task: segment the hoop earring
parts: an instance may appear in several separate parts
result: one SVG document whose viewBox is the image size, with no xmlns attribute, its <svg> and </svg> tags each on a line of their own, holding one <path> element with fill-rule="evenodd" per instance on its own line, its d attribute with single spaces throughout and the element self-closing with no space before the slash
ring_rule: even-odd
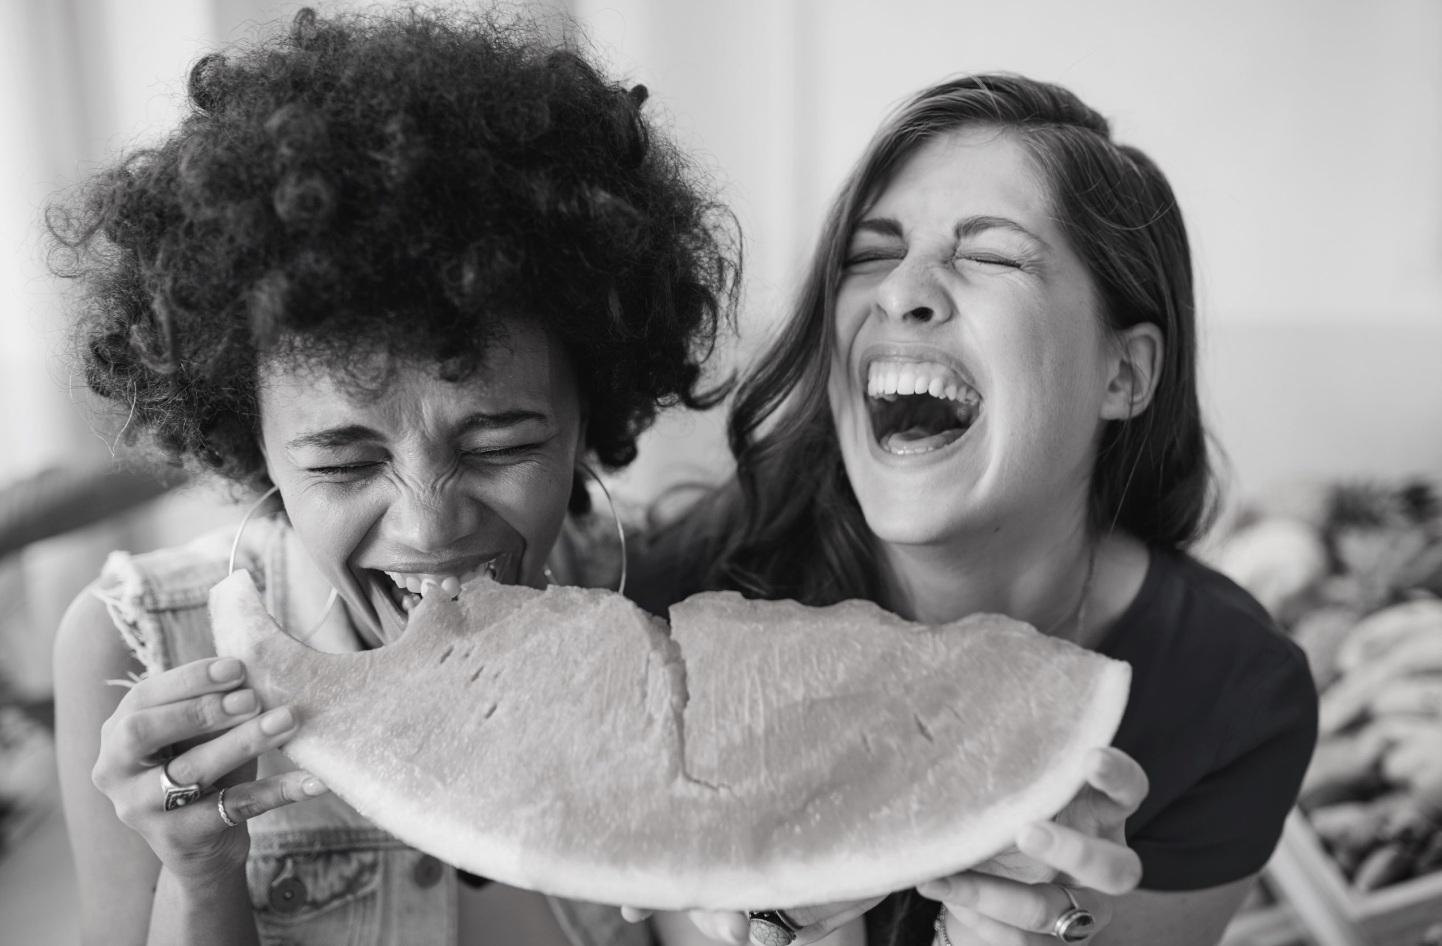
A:
<svg viewBox="0 0 1442 946">
<path fill-rule="evenodd" d="M 620 575 L 616 592 L 623 595 L 627 578 L 627 542 L 623 525 L 613 498 L 608 489 L 597 473 L 583 462 L 577 464 L 577 468 L 590 476 L 600 488 L 608 502 L 619 539 L 620 551 Z"/>
<path fill-rule="evenodd" d="M 278 492 L 279 487 L 274 485 L 253 503 L 244 515 L 237 529 L 230 553 L 227 571 L 227 576 L 233 574 L 239 545 L 245 529 L 252 517 L 267 500 Z M 315 623 L 303 636 L 295 637 L 297 641 L 304 642 L 317 633 L 328 617 L 338 598 L 338 591 L 332 586 L 324 609 Z"/>
</svg>

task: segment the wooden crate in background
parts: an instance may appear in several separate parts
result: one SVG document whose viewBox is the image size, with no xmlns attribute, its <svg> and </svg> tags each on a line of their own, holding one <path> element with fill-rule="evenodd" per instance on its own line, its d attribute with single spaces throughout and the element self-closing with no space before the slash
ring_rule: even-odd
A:
<svg viewBox="0 0 1442 946">
<path fill-rule="evenodd" d="M 1300 811 L 1291 812 L 1279 846 L 1264 874 L 1264 881 L 1280 902 L 1241 913 L 1228 928 L 1222 946 L 1303 946 L 1309 942 L 1321 946 L 1442 946 L 1442 871 L 1372 891 L 1357 891 L 1343 876 Z"/>
</svg>

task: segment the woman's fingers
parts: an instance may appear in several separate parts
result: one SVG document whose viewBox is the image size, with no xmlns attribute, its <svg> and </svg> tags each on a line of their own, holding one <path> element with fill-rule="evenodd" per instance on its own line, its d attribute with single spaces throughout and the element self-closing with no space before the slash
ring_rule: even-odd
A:
<svg viewBox="0 0 1442 946">
<path fill-rule="evenodd" d="M 130 689 L 117 708 L 122 711 L 133 711 L 175 702 L 208 693 L 224 691 L 239 685 L 245 677 L 245 667 L 240 660 L 233 658 L 213 658 L 193 661 L 143 680 Z"/>
<path fill-rule="evenodd" d="M 695 910 L 688 912 L 688 919 L 697 929 L 710 939 L 718 942 L 734 944 L 744 944 L 748 941 L 749 929 L 749 921 L 744 913 L 733 911 L 717 911 Z"/>
<path fill-rule="evenodd" d="M 1142 766 L 1124 752 L 1113 747 L 1093 749 L 1087 760 L 1087 783 L 1102 793 L 1126 813 L 1123 817 L 1128 816 L 1137 810 L 1149 792 L 1149 781 Z"/>
<path fill-rule="evenodd" d="M 179 785 L 198 784 L 206 788 L 237 767 L 286 742 L 296 729 L 295 714 L 289 707 L 282 706 L 240 724 L 213 739 L 196 746 L 170 760 L 165 767 L 171 780 Z"/>
<path fill-rule="evenodd" d="M 298 770 L 226 788 L 224 802 L 226 811 L 232 820 L 238 823 L 245 821 L 271 810 L 327 793 L 330 789 L 308 772 Z M 210 809 L 210 815 L 223 827 L 227 827 L 216 809 L 219 797 L 217 793 L 204 796 L 200 802 L 212 802 L 203 806 Z"/>
<path fill-rule="evenodd" d="M 254 716 L 258 710 L 258 701 L 253 690 L 244 688 L 226 693 L 213 693 L 135 710 L 121 717 L 115 724 L 111 734 L 114 747 L 131 770 L 137 771 L 154 767 L 158 753 L 165 748 L 197 736 L 206 735 L 231 728 Z M 171 775 L 180 785 L 189 783 Z"/>
<path fill-rule="evenodd" d="M 860 901 L 847 901 L 815 906 L 790 908 L 785 911 L 786 917 L 798 928 L 797 937 L 792 946 L 807 946 L 822 939 L 878 904 L 884 898 L 878 897 Z"/>
<path fill-rule="evenodd" d="M 873 907 L 883 899 L 879 897 L 861 901 L 848 901 L 816 906 L 785 909 L 785 918 L 794 926 L 800 928 L 792 946 L 804 946 L 818 941 Z M 749 940 L 750 920 L 746 914 L 732 911 L 714 911 L 694 910 L 687 913 L 691 925 L 711 939 L 727 943 L 745 944 Z M 620 911 L 624 920 L 635 923 L 648 919 L 654 912 L 650 910 L 623 906 Z"/>
<path fill-rule="evenodd" d="M 1142 870 L 1139 856 L 1123 843 L 1093 836 L 1060 824 L 1048 823 L 1034 823 L 1023 830 L 1018 837 L 1018 847 L 1025 853 L 1071 877 L 1075 884 L 1115 896 L 1130 892 L 1140 882 Z"/>
<path fill-rule="evenodd" d="M 1056 946 L 1058 940 L 1048 934 L 1025 930 L 998 921 L 965 907 L 944 907 L 942 915 L 945 919 L 948 935 L 953 946 L 969 946 L 980 943 L 990 946 Z"/>
<path fill-rule="evenodd" d="M 1003 878 L 970 872 L 963 873 L 925 884 L 917 889 L 922 896 L 943 902 L 949 909 L 973 912 L 1002 924 L 1022 930 L 1038 933 L 1048 933 L 1058 918 L 1072 908 L 1072 901 L 1058 884 L 1027 884 Z M 1110 920 L 1111 908 L 1110 900 L 1091 891 L 1072 888 L 1072 895 L 1080 906 L 1088 909 L 1103 927 Z"/>
</svg>

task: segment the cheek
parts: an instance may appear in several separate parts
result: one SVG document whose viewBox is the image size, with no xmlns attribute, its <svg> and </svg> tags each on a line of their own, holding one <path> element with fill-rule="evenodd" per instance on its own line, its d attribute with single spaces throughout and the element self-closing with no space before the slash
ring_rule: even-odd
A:
<svg viewBox="0 0 1442 946">
<path fill-rule="evenodd" d="M 281 485 L 287 514 L 301 542 L 321 570 L 333 579 L 346 571 L 347 564 L 380 516 L 382 506 L 366 489 L 345 489 L 302 487 L 290 489 Z"/>
<path fill-rule="evenodd" d="M 1070 421 L 1091 411 L 1103 388 L 1101 357 L 1096 334 L 1069 320 L 1060 323 L 1039 320 L 1010 326 L 997 340 L 998 349 L 1004 351 L 1005 370 L 1021 383 L 1015 393 L 1028 407 L 1031 422 L 1040 423 L 1056 420 Z M 1086 318 L 1078 313 L 1077 319 Z"/>
<path fill-rule="evenodd" d="M 525 541 L 527 568 L 539 569 L 550 552 L 563 526 L 574 478 L 577 460 L 574 449 L 559 447 L 541 460 L 522 469 L 516 469 L 486 482 L 478 500 Z M 605 503 L 604 497 L 594 496 L 595 503 Z M 600 512 L 604 516 L 610 516 L 607 509 Z"/>
<path fill-rule="evenodd" d="M 852 378 L 851 359 L 858 337 L 865 322 L 865 309 L 854 299 L 854 293 L 843 293 L 838 296 L 833 316 L 834 323 L 829 334 L 829 375 L 828 386 L 833 412 L 850 406 L 851 400 L 848 389 Z"/>
</svg>

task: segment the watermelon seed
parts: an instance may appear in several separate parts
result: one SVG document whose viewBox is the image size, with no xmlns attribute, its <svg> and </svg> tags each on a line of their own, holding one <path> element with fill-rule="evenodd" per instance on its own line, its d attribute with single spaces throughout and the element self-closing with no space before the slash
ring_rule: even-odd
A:
<svg viewBox="0 0 1442 946">
<path fill-rule="evenodd" d="M 922 720 L 918 714 L 913 714 L 914 720 L 921 735 L 926 741 L 934 743 L 934 738 L 930 730 Z"/>
</svg>

